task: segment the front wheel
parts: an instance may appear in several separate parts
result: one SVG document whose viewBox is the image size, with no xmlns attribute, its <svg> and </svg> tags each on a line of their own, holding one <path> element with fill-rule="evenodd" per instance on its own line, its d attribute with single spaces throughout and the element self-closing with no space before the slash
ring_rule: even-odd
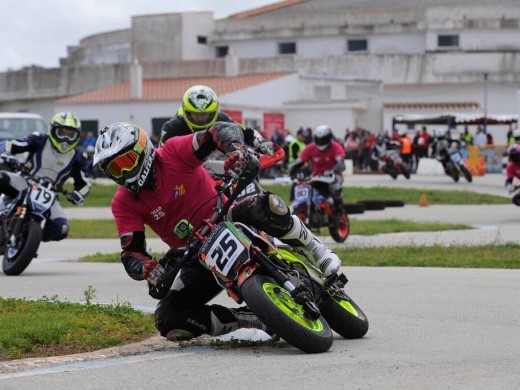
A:
<svg viewBox="0 0 520 390">
<path fill-rule="evenodd" d="M 272 332 L 276 334 L 295 347 L 307 353 L 319 353 L 327 351 L 333 344 L 333 335 L 331 329 L 322 316 L 315 321 L 305 314 L 303 307 L 293 300 L 290 293 L 269 277 L 261 274 L 254 274 L 243 283 L 241 289 L 242 296 L 247 305 L 268 328 Z"/>
<path fill-rule="evenodd" d="M 323 316 L 333 330 L 343 337 L 349 339 L 355 339 L 363 337 L 367 333 L 369 326 L 368 320 L 363 312 L 359 307 L 348 295 L 344 293 L 333 296 L 328 296 L 320 307 Z"/>
<path fill-rule="evenodd" d="M 5 245 L 3 260 L 3 272 L 7 275 L 15 276 L 21 274 L 28 266 L 36 255 L 38 249 L 42 238 L 42 229 L 39 223 L 33 220 L 25 221 L 17 242 L 15 246 L 10 246 L 8 242 Z"/>
<path fill-rule="evenodd" d="M 462 173 L 467 181 L 468 182 L 472 182 L 472 175 L 469 170 L 468 170 L 466 166 L 462 165 L 460 167 Z"/>
<path fill-rule="evenodd" d="M 341 214 L 341 221 L 333 220 L 331 225 L 328 226 L 329 232 L 331 236 L 335 241 L 339 243 L 343 243 L 348 237 L 350 230 L 350 224 L 349 219 L 347 213 L 343 210 Z"/>
</svg>

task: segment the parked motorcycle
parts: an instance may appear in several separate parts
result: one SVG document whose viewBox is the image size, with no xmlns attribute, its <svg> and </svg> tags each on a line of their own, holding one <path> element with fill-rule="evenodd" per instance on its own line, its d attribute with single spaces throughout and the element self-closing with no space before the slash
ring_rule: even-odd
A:
<svg viewBox="0 0 520 390">
<path fill-rule="evenodd" d="M 312 230 L 318 230 L 323 227 L 327 227 L 331 236 L 336 242 L 341 243 L 345 241 L 349 235 L 350 229 L 349 217 L 345 210 L 342 210 L 341 221 L 334 219 L 334 203 L 332 197 L 317 187 L 330 184 L 334 182 L 335 176 L 334 172 L 327 172 L 321 176 L 304 177 L 300 176 L 296 178 L 296 185 L 294 189 L 294 199 L 292 203 L 293 214 L 297 216 Z"/>
<path fill-rule="evenodd" d="M 214 274 L 217 281 L 238 304 L 245 303 L 270 330 L 295 347 L 307 353 L 327 352 L 333 342 L 332 329 L 345 338 L 362 338 L 368 330 L 368 321 L 362 310 L 343 290 L 347 280 L 344 274 L 335 274 L 325 278 L 319 269 L 304 254 L 243 223 L 224 221 L 224 217 L 237 196 L 258 175 L 259 163 L 255 157 L 251 157 L 238 181 L 228 176 L 222 177 L 222 184 L 218 186 L 219 202 L 212 217 L 203 221 L 199 227 L 190 231 L 189 221 L 178 224 L 175 230 L 178 236 L 186 239 L 188 244 L 180 261 L 170 254 L 178 253 L 178 249 L 172 248 L 161 261 L 167 270 L 163 283 L 150 288 L 149 292 L 152 297 L 160 299 L 166 296 L 179 270 L 190 261 L 198 261 Z M 236 187 L 226 202 L 222 196 L 233 186 Z"/>
<path fill-rule="evenodd" d="M 401 174 L 407 179 L 410 179 L 411 172 L 411 168 L 405 163 L 397 150 L 388 149 L 385 153 L 379 160 L 380 170 L 390 175 L 393 179 L 397 179 L 398 175 Z"/>
<path fill-rule="evenodd" d="M 2 268 L 5 275 L 19 275 L 27 268 L 33 259 L 37 256 L 37 252 L 42 239 L 43 230 L 50 214 L 50 210 L 53 204 L 58 201 L 58 193 L 67 194 L 67 191 L 55 187 L 52 182 L 45 178 L 36 177 L 22 171 L 20 173 L 25 179 L 29 186 L 24 190 L 19 192 L 15 198 L 9 198 L 4 194 L 0 194 L 0 251 L 3 255 Z M 15 171 L 22 166 L 11 160 L 11 166 Z"/>
<path fill-rule="evenodd" d="M 460 176 L 464 176 L 467 182 L 472 182 L 472 175 L 464 163 L 464 160 L 460 151 L 456 150 L 451 151 L 447 157 L 443 159 L 443 163 L 446 174 L 452 178 L 455 182 L 459 181 Z"/>
</svg>

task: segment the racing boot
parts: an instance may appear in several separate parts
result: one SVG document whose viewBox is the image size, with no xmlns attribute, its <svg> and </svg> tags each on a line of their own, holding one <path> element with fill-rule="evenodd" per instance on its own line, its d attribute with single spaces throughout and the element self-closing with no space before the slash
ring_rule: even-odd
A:
<svg viewBox="0 0 520 390">
<path fill-rule="evenodd" d="M 301 221 L 297 216 L 292 215 L 293 225 L 290 231 L 278 239 L 289 245 L 300 248 L 307 254 L 309 258 L 314 260 L 321 271 L 327 277 L 339 271 L 341 265 L 341 261 L 338 256 L 323 244 Z"/>
<path fill-rule="evenodd" d="M 236 308 L 225 308 L 221 306 L 212 305 L 211 320 L 211 328 L 210 335 L 214 336 L 226 334 L 241 328 L 252 328 L 261 330 L 270 335 L 272 339 L 277 339 L 277 336 L 267 328 L 247 306 Z"/>
</svg>

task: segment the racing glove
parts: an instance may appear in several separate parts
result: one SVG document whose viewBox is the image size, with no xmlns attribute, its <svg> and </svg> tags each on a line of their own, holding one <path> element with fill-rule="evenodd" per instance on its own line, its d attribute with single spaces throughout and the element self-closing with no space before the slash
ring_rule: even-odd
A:
<svg viewBox="0 0 520 390">
<path fill-rule="evenodd" d="M 83 194 L 82 196 L 80 193 L 80 192 L 75 190 L 66 194 L 66 196 L 65 196 L 68 201 L 76 205 L 80 206 L 83 204 L 84 200 Z"/>
<path fill-rule="evenodd" d="M 247 164 L 247 160 L 245 156 L 245 151 L 243 151 L 238 149 L 232 152 L 226 154 L 227 158 L 224 163 L 224 169 L 228 175 L 232 176 L 233 178 L 238 179 L 240 175 L 246 166 Z"/>
<path fill-rule="evenodd" d="M 144 264 L 142 273 L 144 279 L 146 279 L 148 283 L 152 286 L 156 286 L 158 284 L 162 282 L 165 272 L 164 267 L 160 264 L 158 260 L 154 259 L 150 259 Z"/>
<path fill-rule="evenodd" d="M 14 156 L 4 154 L 0 156 L 0 164 L 4 165 L 10 169 L 17 169 L 21 164 L 19 160 Z"/>
</svg>

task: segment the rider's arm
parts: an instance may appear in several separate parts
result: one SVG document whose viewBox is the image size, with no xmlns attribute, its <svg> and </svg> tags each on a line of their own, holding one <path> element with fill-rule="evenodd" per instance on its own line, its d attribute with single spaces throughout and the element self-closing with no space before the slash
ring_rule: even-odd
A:
<svg viewBox="0 0 520 390">
<path fill-rule="evenodd" d="M 333 170 L 335 173 L 339 173 L 343 172 L 346 168 L 345 161 L 344 163 L 344 158 L 340 156 L 336 157 L 336 163 L 334 167 L 333 166 Z"/>
<path fill-rule="evenodd" d="M 42 146 L 39 140 L 42 136 L 29 135 L 30 136 L 17 140 L 11 140 L 5 141 L 4 146 L 5 150 L 4 151 L 11 154 L 18 154 L 27 152 L 34 153 L 38 151 Z"/>
<path fill-rule="evenodd" d="M 145 233 L 141 231 L 126 233 L 120 236 L 121 248 L 122 248 L 121 257 L 121 261 L 124 266 L 127 273 L 130 277 L 136 280 L 144 280 L 143 271 L 144 267 L 147 261 L 151 260 L 152 256 L 147 253 L 146 246 Z"/>
<path fill-rule="evenodd" d="M 294 162 L 289 169 L 289 176 L 294 176 L 299 169 L 306 163 L 299 158 L 297 158 Z"/>
<path fill-rule="evenodd" d="M 78 153 L 76 157 L 76 161 L 71 170 L 71 174 L 69 175 L 73 178 L 74 184 L 74 190 L 78 192 L 84 198 L 89 194 L 92 184 L 85 174 L 86 170 L 87 162 L 81 153 Z"/>
<path fill-rule="evenodd" d="M 204 160 L 216 149 L 217 149 L 224 153 L 228 153 L 243 148 L 244 142 L 244 135 L 240 125 L 235 123 L 223 122 L 215 122 L 208 130 L 195 133 L 193 140 L 193 146 L 195 154 L 200 160 Z"/>
</svg>

